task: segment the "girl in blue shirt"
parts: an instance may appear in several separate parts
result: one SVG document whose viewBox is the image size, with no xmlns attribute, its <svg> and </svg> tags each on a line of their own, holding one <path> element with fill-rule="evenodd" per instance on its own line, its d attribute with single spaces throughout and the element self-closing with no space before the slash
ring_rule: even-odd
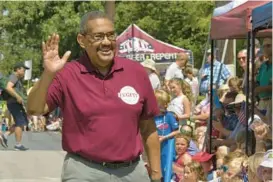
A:
<svg viewBox="0 0 273 182">
<path fill-rule="evenodd" d="M 169 154 L 168 151 L 167 145 L 168 143 L 168 139 L 172 138 L 177 134 L 179 133 L 179 125 L 174 116 L 171 112 L 166 111 L 168 105 L 171 99 L 171 97 L 166 91 L 162 90 L 155 90 L 155 94 L 159 108 L 160 108 L 161 114 L 157 116 L 154 118 L 155 120 L 158 134 L 161 145 L 161 166 L 163 177 L 164 175 L 165 170 L 166 172 L 167 155 L 174 155 L 176 154 Z"/>
</svg>

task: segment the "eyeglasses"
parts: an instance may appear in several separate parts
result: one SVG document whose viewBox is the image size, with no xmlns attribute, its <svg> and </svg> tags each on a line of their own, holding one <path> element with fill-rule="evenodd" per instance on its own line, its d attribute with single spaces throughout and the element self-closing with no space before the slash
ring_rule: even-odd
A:
<svg viewBox="0 0 273 182">
<path fill-rule="evenodd" d="M 100 42 L 104 40 L 106 36 L 108 40 L 111 41 L 116 41 L 116 33 L 114 32 L 110 32 L 106 33 L 95 33 L 91 34 L 91 33 L 89 34 L 87 33 L 83 35 L 88 35 L 94 40 L 92 41 L 99 42 Z"/>
<path fill-rule="evenodd" d="M 247 58 L 245 57 L 238 57 L 238 60 L 245 59 Z"/>
</svg>

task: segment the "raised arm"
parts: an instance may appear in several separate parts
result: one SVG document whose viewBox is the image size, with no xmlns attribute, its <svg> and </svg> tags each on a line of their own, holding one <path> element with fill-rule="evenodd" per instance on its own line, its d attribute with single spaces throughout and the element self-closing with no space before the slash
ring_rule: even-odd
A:
<svg viewBox="0 0 273 182">
<path fill-rule="evenodd" d="M 67 51 L 61 59 L 59 56 L 58 50 L 59 40 L 59 35 L 57 34 L 53 34 L 53 35 L 49 37 L 46 43 L 44 42 L 42 43 L 43 61 L 44 71 L 41 76 L 40 80 L 35 84 L 28 97 L 27 108 L 28 113 L 32 115 L 39 115 L 48 112 L 48 107 L 46 103 L 47 91 L 57 72 L 62 69 L 71 53 L 70 51 Z"/>
</svg>

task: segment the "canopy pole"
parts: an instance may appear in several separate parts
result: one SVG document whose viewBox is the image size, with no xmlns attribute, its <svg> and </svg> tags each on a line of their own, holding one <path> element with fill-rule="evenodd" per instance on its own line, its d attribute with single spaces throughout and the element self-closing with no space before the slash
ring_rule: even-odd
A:
<svg viewBox="0 0 273 182">
<path fill-rule="evenodd" d="M 204 53 L 201 67 L 199 71 L 199 74 L 202 69 L 203 69 L 206 59 L 208 46 L 210 42 L 210 24 L 209 26 L 209 31 L 207 32 L 209 32 L 205 47 L 205 49 Z M 201 83 L 201 75 L 199 75 L 198 80 L 199 87 L 197 96 L 199 96 Z"/>
<path fill-rule="evenodd" d="M 234 70 L 234 74 L 236 77 L 236 70 L 237 66 L 235 65 L 237 65 L 237 61 L 236 48 L 236 39 L 233 39 L 233 58 Z"/>
<path fill-rule="evenodd" d="M 251 54 L 252 52 L 251 61 L 252 65 L 251 80 L 251 123 L 253 123 L 254 119 L 254 115 L 255 99 L 254 91 L 255 87 L 255 78 L 254 80 L 255 74 L 254 75 L 255 69 L 255 40 L 256 32 L 254 31 L 252 31 L 252 37 L 251 35 L 252 41 L 251 46 L 252 49 Z M 252 149 L 251 153 L 254 154 L 255 152 L 255 139 L 256 138 L 252 137 L 251 144 L 251 151 Z"/>
<path fill-rule="evenodd" d="M 250 60 L 249 62 L 250 58 L 250 38 L 251 34 L 249 31 L 247 34 L 247 59 L 246 57 L 247 63 L 247 71 L 246 80 L 247 78 L 246 85 L 246 101 L 245 106 L 244 110 L 245 108 L 246 118 L 246 145 L 245 152 L 247 156 L 248 154 L 248 136 L 249 138 L 248 131 L 248 126 L 249 112 L 249 108 L 248 110 L 249 106 L 249 70 Z"/>
<path fill-rule="evenodd" d="M 224 62 L 224 61 L 226 54 L 228 44 L 229 40 L 227 39 L 226 38 L 223 51 L 221 61 L 222 65 Z M 219 74 L 221 74 L 220 72 Z"/>
<path fill-rule="evenodd" d="M 209 128 L 209 153 L 212 153 L 212 126 L 213 110 L 213 71 L 214 55 L 214 40 L 211 40 L 211 61 L 210 65 L 211 63 L 210 70 L 210 111 Z"/>
</svg>

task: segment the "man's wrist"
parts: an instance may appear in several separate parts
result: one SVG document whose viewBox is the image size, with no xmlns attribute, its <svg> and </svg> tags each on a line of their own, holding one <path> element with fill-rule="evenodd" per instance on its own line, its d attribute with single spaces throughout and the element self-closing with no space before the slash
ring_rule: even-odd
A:
<svg viewBox="0 0 273 182">
<path fill-rule="evenodd" d="M 151 181 L 153 182 L 157 182 L 158 179 L 160 181 L 158 182 L 162 182 L 161 181 L 162 176 L 160 172 L 156 170 L 152 170 L 151 173 L 152 171 L 151 176 Z"/>
<path fill-rule="evenodd" d="M 161 179 L 157 179 L 155 180 L 151 179 L 151 182 L 161 182 Z"/>
</svg>

